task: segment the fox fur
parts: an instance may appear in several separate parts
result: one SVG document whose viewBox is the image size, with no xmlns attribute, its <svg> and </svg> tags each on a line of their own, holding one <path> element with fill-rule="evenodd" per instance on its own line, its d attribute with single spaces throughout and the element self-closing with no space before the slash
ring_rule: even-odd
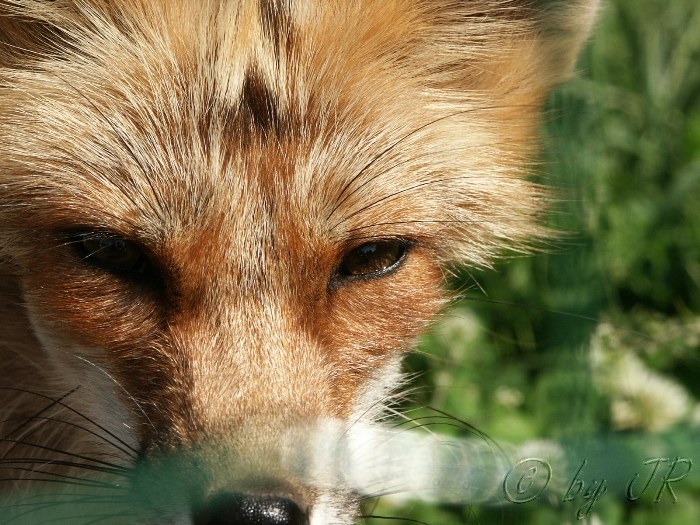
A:
<svg viewBox="0 0 700 525">
<path fill-rule="evenodd" d="M 548 193 L 528 178 L 542 105 L 551 88 L 568 77 L 594 18 L 598 0 L 0 0 L 0 479 L 0 523 L 39 523 L 61 511 L 59 495 L 91 476 L 129 491 L 129 471 L 169 453 L 181 451 L 198 479 L 166 506 L 132 514 L 98 509 L 86 499 L 70 512 L 74 523 L 110 523 L 176 524 L 235 523 L 345 525 L 355 522 L 359 497 L 342 487 L 311 487 L 280 469 L 277 450 L 290 429 L 329 420 L 348 426 L 377 418 L 401 381 L 400 359 L 451 297 L 444 285 L 446 272 L 456 265 L 487 266 L 506 249 L 525 251 L 549 232 L 540 224 Z M 76 234 L 127 240 L 149 264 L 148 278 L 134 278 L 91 264 L 75 250 Z M 293 517 L 270 522 L 219 518 L 197 510 L 221 493 L 281 497 L 294 503 Z M 400 246 L 403 256 L 389 269 L 346 278 L 337 272 L 352 250 L 374 241 Z M 28 500 L 39 488 L 52 496 Z"/>
</svg>

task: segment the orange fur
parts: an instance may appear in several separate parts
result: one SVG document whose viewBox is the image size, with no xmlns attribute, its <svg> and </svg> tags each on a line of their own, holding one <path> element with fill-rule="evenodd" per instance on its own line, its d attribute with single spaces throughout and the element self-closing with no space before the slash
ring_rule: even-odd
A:
<svg viewBox="0 0 700 525">
<path fill-rule="evenodd" d="M 523 175 L 536 143 L 537 116 L 548 90 L 570 72 L 595 10 L 596 0 L 541 3 L 529 0 L 245 0 L 189 2 L 185 0 L 1 0 L 0 5 L 0 383 L 0 458 L 28 458 L 19 477 L 27 481 L 52 473 L 84 476 L 80 466 L 55 463 L 68 452 L 130 467 L 132 459 L 71 424 L 85 426 L 87 418 L 147 458 L 172 450 L 187 451 L 207 465 L 207 479 L 196 487 L 198 502 L 223 491 L 280 495 L 293 501 L 313 525 L 352 523 L 356 496 L 308 487 L 279 473 L 274 452 L 286 429 L 326 418 L 352 422 L 377 417 L 383 400 L 396 385 L 398 360 L 450 296 L 442 287 L 444 271 L 454 264 L 488 265 L 505 247 L 524 251 L 547 231 L 539 224 L 545 192 Z M 138 281 L 85 263 L 71 246 L 76 231 L 106 234 L 131 241 L 149 258 L 156 278 Z M 384 239 L 411 243 L 403 263 L 390 273 L 352 280 L 337 279 L 334 273 L 355 247 Z M 192 512 L 188 498 L 181 509 L 135 519 L 139 523 L 173 523 Z M 23 493 L 32 481 L 5 482 L 5 491 Z M 224 476 L 214 467 L 229 455 L 236 467 Z M 35 416 L 56 409 L 66 424 Z M 51 401 L 68 393 L 63 405 Z"/>
</svg>

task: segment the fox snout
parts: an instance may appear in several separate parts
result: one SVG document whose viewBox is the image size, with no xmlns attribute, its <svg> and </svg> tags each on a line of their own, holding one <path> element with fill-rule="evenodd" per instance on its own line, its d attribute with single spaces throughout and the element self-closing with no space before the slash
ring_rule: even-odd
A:
<svg viewBox="0 0 700 525">
<path fill-rule="evenodd" d="M 319 512 L 319 490 L 311 487 L 308 479 L 302 479 L 303 472 L 293 469 L 294 465 L 278 440 L 274 444 L 270 438 L 267 447 L 260 447 L 260 439 L 256 439 L 258 446 L 227 442 L 210 443 L 155 452 L 143 456 L 130 473 L 128 503 L 127 507 L 135 514 L 137 523 L 185 523 L 194 525 L 223 524 L 301 525 L 310 523 L 310 514 Z M 343 504 L 350 505 L 354 502 L 346 496 Z"/>
<path fill-rule="evenodd" d="M 295 525 L 308 525 L 308 516 L 291 500 L 287 498 L 270 496 L 249 496 L 233 493 L 228 494 L 224 493 L 209 501 L 203 510 L 198 511 L 193 521 L 195 525 Z"/>
</svg>

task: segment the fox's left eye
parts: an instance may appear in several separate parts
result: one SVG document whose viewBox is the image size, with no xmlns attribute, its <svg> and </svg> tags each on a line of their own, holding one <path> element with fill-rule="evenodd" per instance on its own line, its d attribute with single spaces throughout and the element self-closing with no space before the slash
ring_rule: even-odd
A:
<svg viewBox="0 0 700 525">
<path fill-rule="evenodd" d="M 390 271 L 397 267 L 404 258 L 407 251 L 407 243 L 400 241 L 390 240 L 392 241 L 381 241 L 365 243 L 347 253 L 342 262 L 339 269 L 339 274 L 344 277 L 354 277 L 380 275 Z"/>
<path fill-rule="evenodd" d="M 86 237 L 75 242 L 76 246 L 81 256 L 89 263 L 114 271 L 142 273 L 147 268 L 148 260 L 146 256 L 141 249 L 134 243 L 124 239 L 108 237 Z"/>
</svg>

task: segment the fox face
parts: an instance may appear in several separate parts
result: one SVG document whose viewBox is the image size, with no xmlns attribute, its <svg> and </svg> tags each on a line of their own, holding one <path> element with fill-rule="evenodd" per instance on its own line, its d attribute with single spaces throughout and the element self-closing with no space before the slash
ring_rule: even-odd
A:
<svg viewBox="0 0 700 525">
<path fill-rule="evenodd" d="M 107 490 L 108 510 L 85 497 L 70 508 L 74 522 L 169 524 L 345 524 L 354 522 L 359 495 L 343 486 L 313 486 L 284 464 L 285 453 L 305 434 L 333 440 L 331 428 L 348 429 L 377 419 L 401 382 L 400 359 L 451 297 L 443 284 L 449 268 L 459 264 L 486 266 L 505 248 L 524 250 L 548 232 L 538 223 L 546 193 L 523 175 L 536 143 L 537 116 L 548 90 L 567 75 L 592 22 L 596 1 L 575 0 L 544 5 L 527 0 L 411 1 L 73 1 L 0 1 L 0 262 L 1 452 L 5 464 L 22 472 L 3 492 L 18 495 L 6 508 L 16 522 L 40 523 L 66 506 L 55 494 L 28 510 L 19 501 L 43 479 L 84 481 L 81 488 Z M 127 506 L 127 493 L 144 504 Z"/>
</svg>

